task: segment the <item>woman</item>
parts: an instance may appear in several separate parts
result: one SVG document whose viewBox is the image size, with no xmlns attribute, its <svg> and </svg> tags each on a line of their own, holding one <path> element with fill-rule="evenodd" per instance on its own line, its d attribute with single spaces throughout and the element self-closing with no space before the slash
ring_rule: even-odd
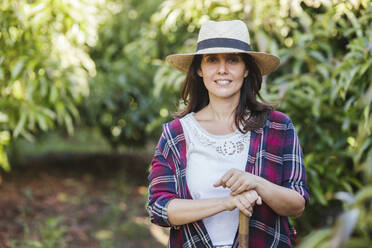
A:
<svg viewBox="0 0 372 248">
<path fill-rule="evenodd" d="M 294 230 L 288 222 L 288 216 L 298 217 L 302 214 L 308 197 L 302 151 L 290 118 L 282 113 L 273 110 L 271 106 L 256 100 L 257 95 L 262 101 L 259 91 L 261 87 L 262 75 L 268 74 L 278 66 L 280 60 L 276 56 L 264 53 L 251 51 L 249 35 L 246 25 L 242 22 L 237 20 L 220 22 L 208 21 L 203 24 L 199 33 L 196 53 L 171 55 L 167 57 L 168 63 L 187 74 L 181 90 L 181 96 L 186 105 L 184 110 L 176 114 L 177 119 L 163 125 L 163 132 L 155 152 L 151 166 L 148 209 L 152 222 L 159 225 L 171 227 L 169 247 L 238 247 L 238 215 L 240 211 L 251 217 L 249 247 L 292 247 L 294 240 Z"/>
</svg>

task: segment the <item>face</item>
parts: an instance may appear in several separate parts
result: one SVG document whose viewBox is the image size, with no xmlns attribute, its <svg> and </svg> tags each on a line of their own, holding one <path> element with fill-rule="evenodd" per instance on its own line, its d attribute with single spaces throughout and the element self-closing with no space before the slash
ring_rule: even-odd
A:
<svg viewBox="0 0 372 248">
<path fill-rule="evenodd" d="M 208 91 L 210 98 L 234 99 L 238 101 L 240 96 L 240 90 L 242 86 L 244 78 L 248 75 L 248 71 L 242 58 L 240 55 L 232 53 L 226 54 L 223 53 L 219 54 L 205 54 L 203 55 L 200 68 L 197 72 L 199 76 L 203 78 L 204 84 Z"/>
</svg>

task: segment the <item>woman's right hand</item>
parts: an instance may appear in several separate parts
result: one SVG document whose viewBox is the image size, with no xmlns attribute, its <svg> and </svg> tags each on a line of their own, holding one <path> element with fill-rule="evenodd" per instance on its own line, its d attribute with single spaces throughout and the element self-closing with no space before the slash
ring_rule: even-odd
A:
<svg viewBox="0 0 372 248">
<path fill-rule="evenodd" d="M 262 204 L 262 200 L 255 190 L 249 190 L 234 196 L 230 196 L 226 202 L 226 210 L 230 211 L 236 209 L 234 208 L 238 208 L 241 212 L 247 216 L 251 217 L 253 210 L 253 206 L 256 204 L 260 205 Z"/>
</svg>

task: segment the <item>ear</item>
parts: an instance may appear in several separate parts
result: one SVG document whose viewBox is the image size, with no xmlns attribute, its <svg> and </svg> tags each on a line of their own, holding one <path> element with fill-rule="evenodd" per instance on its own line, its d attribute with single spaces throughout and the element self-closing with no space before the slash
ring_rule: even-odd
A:
<svg viewBox="0 0 372 248">
<path fill-rule="evenodd" d="M 203 77 L 202 71 L 199 67 L 199 69 L 197 69 L 197 72 L 198 76 Z"/>
<path fill-rule="evenodd" d="M 249 72 L 248 69 L 246 69 L 244 74 L 244 78 L 248 76 Z"/>
</svg>

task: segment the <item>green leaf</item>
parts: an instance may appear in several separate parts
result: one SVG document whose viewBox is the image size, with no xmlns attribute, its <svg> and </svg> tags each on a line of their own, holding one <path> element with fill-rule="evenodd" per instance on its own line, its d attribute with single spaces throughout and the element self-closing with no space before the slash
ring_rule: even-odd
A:
<svg viewBox="0 0 372 248">
<path fill-rule="evenodd" d="M 28 121 L 27 128 L 31 130 L 35 128 L 35 114 L 36 116 L 34 109 L 32 109 L 28 114 Z"/>
<path fill-rule="evenodd" d="M 25 63 L 24 58 L 22 58 L 17 61 L 17 62 L 13 67 L 11 71 L 11 78 L 13 79 L 17 78 L 24 67 Z"/>
<path fill-rule="evenodd" d="M 72 135 L 74 131 L 72 120 L 71 116 L 70 115 L 66 113 L 64 116 L 64 121 L 67 128 L 67 130 L 70 136 L 71 135 Z"/>
<path fill-rule="evenodd" d="M 46 121 L 45 116 L 41 114 L 37 114 L 36 116 L 38 124 L 41 129 L 41 130 L 46 131 L 48 130 L 47 122 Z"/>
<path fill-rule="evenodd" d="M 322 191 L 321 191 L 320 187 L 316 186 L 314 188 L 314 185 L 311 189 L 313 194 L 319 202 L 321 204 L 324 206 L 327 206 L 328 204 L 326 200 L 323 195 Z"/>
<path fill-rule="evenodd" d="M 53 84 L 50 88 L 49 100 L 51 103 L 55 103 L 57 99 L 58 95 L 58 90 L 56 86 L 54 85 Z"/>
<path fill-rule="evenodd" d="M 55 119 L 56 118 L 56 114 L 51 110 L 47 108 L 43 107 L 42 108 L 41 106 L 40 111 L 51 119 Z"/>
<path fill-rule="evenodd" d="M 369 59 L 368 61 L 361 66 L 358 72 L 358 75 L 361 77 L 366 71 L 372 67 L 372 59 Z"/>
<path fill-rule="evenodd" d="M 313 58 L 319 62 L 325 63 L 327 62 L 325 58 L 324 57 L 321 52 L 314 50 L 313 50 L 309 52 L 309 55 Z"/>
<path fill-rule="evenodd" d="M 7 155 L 4 149 L 4 146 L 0 144 L 0 167 L 4 169 L 7 173 L 8 172 L 10 171 L 10 167 Z"/>
<path fill-rule="evenodd" d="M 331 230 L 329 229 L 325 229 L 321 230 L 314 231 L 308 236 L 307 236 L 301 244 L 296 247 L 300 248 L 318 248 L 320 244 L 326 242 L 331 235 Z"/>
<path fill-rule="evenodd" d="M 24 111 L 22 111 L 20 117 L 20 118 L 13 132 L 13 136 L 16 138 L 22 131 L 26 121 L 27 115 L 26 117 L 26 112 Z"/>
</svg>

